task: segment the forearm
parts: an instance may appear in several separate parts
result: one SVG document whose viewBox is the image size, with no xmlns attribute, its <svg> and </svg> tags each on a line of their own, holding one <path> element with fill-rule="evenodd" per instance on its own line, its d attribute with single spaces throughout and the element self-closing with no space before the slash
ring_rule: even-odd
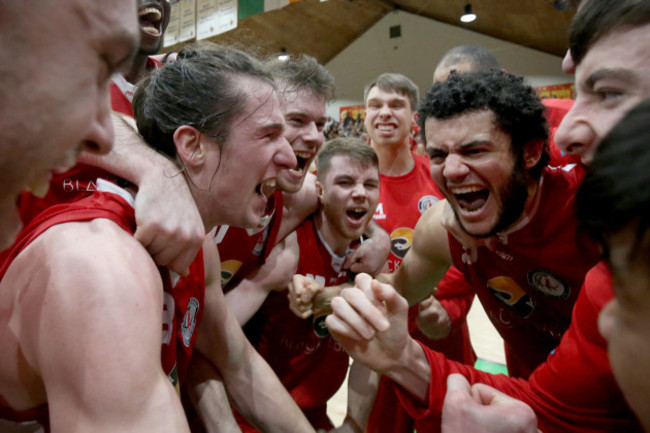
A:
<svg viewBox="0 0 650 433">
<path fill-rule="evenodd" d="M 348 287 L 352 287 L 354 285 L 351 283 L 345 283 L 339 285 L 333 286 L 329 286 L 325 287 L 314 296 L 313 305 L 313 310 L 315 315 L 328 314 L 332 312 L 331 305 L 331 300 L 335 297 L 339 295 L 343 289 Z"/>
<path fill-rule="evenodd" d="M 404 350 L 399 360 L 396 361 L 393 367 L 389 368 L 384 374 L 402 387 L 407 390 L 421 402 L 426 404 L 429 394 L 429 389 L 431 377 L 431 369 L 426 354 L 420 344 L 413 339 L 409 338 L 406 351 Z"/>
<path fill-rule="evenodd" d="M 315 431 L 267 363 L 251 346 L 246 356 L 242 357 L 238 374 L 224 374 L 224 383 L 233 404 L 242 415 L 258 429 L 265 432 L 287 433 L 296 432 L 311 432 Z"/>
<path fill-rule="evenodd" d="M 376 395 L 379 383 L 380 375 L 368 368 L 357 362 L 353 362 L 349 372 L 348 385 L 348 400 L 346 417 L 343 423 L 350 432 L 361 433 L 365 431 L 367 423 Z"/>
<path fill-rule="evenodd" d="M 245 325 L 250 319 L 260 308 L 268 295 L 268 291 L 244 279 L 241 283 L 225 294 L 226 301 L 230 310 L 241 326 Z"/>
<path fill-rule="evenodd" d="M 143 183 L 154 180 L 162 175 L 173 176 L 180 173 L 179 168 L 169 159 L 148 146 L 137 132 L 133 119 L 114 113 L 112 117 L 115 133 L 115 139 L 113 148 L 110 153 L 104 155 L 82 152 L 79 156 L 79 161 L 106 170 L 139 186 Z"/>
<path fill-rule="evenodd" d="M 204 358 L 199 352 L 194 354 L 191 365 L 188 371 L 188 377 L 186 383 L 187 390 L 193 405 L 207 432 L 210 433 L 220 433 L 239 432 L 241 431 L 233 415 L 222 379 L 218 372 L 211 363 Z"/>
</svg>

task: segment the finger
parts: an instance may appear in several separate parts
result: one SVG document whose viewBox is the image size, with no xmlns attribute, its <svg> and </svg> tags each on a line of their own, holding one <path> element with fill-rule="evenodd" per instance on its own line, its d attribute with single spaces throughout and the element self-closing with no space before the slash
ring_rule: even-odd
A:
<svg viewBox="0 0 650 433">
<path fill-rule="evenodd" d="M 355 288 L 349 288 L 342 291 L 341 295 L 350 306 L 355 309 L 360 317 L 377 331 L 385 331 L 389 328 L 390 324 L 386 315 L 385 308 L 382 302 L 376 298 L 372 290 L 368 289 L 362 290 Z"/>
<path fill-rule="evenodd" d="M 364 320 L 362 316 L 341 297 L 335 297 L 332 301 L 332 308 L 333 312 L 326 319 L 326 323 L 331 334 L 337 337 L 345 337 L 357 341 L 368 340 L 374 337 L 375 333 L 373 328 Z"/>
<path fill-rule="evenodd" d="M 382 310 L 384 313 L 384 317 L 387 321 L 394 317 L 397 319 L 402 316 L 406 316 L 408 309 L 408 303 L 405 298 L 398 294 L 392 286 L 388 284 L 382 283 L 374 279 L 371 286 L 377 300 L 382 302 Z M 387 327 L 381 331 L 388 330 L 388 325 Z"/>
<path fill-rule="evenodd" d="M 202 245 L 196 246 L 188 246 L 180 251 L 180 253 L 170 260 L 167 266 L 174 271 L 178 273 L 183 276 L 189 275 L 190 266 L 194 261 Z"/>
<path fill-rule="evenodd" d="M 512 400 L 512 398 L 502 393 L 496 389 L 487 385 L 481 383 L 477 383 L 472 386 L 472 392 L 475 397 L 481 404 L 486 405 L 490 405 L 502 401 L 508 400 Z"/>
<path fill-rule="evenodd" d="M 447 392 L 454 391 L 458 391 L 469 395 L 471 390 L 470 384 L 466 378 L 462 375 L 457 373 L 451 373 L 447 378 Z"/>
<path fill-rule="evenodd" d="M 333 315 L 341 320 L 357 334 L 365 339 L 370 339 L 374 337 L 375 333 L 375 324 L 383 320 L 387 320 L 370 303 L 363 293 L 356 289 L 345 289 L 340 296 L 333 298 L 331 304 Z"/>
<path fill-rule="evenodd" d="M 433 296 L 429 296 L 429 297 L 422 301 L 418 304 L 419 310 L 420 311 L 424 310 L 430 307 L 433 302 Z"/>
</svg>

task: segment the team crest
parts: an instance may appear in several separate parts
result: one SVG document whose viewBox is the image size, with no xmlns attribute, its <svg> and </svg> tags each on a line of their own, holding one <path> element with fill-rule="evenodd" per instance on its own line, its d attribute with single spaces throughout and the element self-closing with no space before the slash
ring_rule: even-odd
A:
<svg viewBox="0 0 650 433">
<path fill-rule="evenodd" d="M 390 236 L 391 240 L 391 251 L 397 258 L 403 259 L 406 254 L 410 248 L 412 243 L 413 229 L 405 227 L 401 227 L 393 231 Z"/>
<path fill-rule="evenodd" d="M 536 269 L 528 273 L 528 283 L 537 290 L 545 295 L 555 299 L 565 299 L 569 297 L 570 293 L 570 287 L 563 281 L 559 278 L 544 270 L 540 269 Z"/>
<path fill-rule="evenodd" d="M 489 292 L 504 303 L 518 314 L 525 318 L 529 317 L 532 313 L 535 307 L 535 302 L 512 278 L 505 276 L 501 276 L 489 279 L 487 285 Z"/>
<path fill-rule="evenodd" d="M 183 342 L 186 347 L 189 347 L 196 324 L 196 319 L 198 312 L 199 308 L 199 304 L 198 300 L 194 298 L 189 298 L 188 306 L 181 325 L 181 331 Z"/>
<path fill-rule="evenodd" d="M 439 200 L 437 197 L 431 195 L 427 195 L 422 197 L 421 197 L 418 202 L 418 208 L 420 212 L 420 214 L 422 214 L 429 208 Z"/>
<path fill-rule="evenodd" d="M 314 333 L 320 338 L 324 338 L 329 335 L 329 331 L 325 321 L 327 316 L 326 313 L 322 315 L 314 318 L 313 325 Z"/>
</svg>

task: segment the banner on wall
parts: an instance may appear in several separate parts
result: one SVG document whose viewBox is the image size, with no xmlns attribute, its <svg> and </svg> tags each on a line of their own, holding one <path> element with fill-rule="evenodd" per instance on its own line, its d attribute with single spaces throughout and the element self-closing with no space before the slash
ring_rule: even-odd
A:
<svg viewBox="0 0 650 433">
<path fill-rule="evenodd" d="M 574 83 L 568 83 L 564 84 L 554 85 L 534 87 L 534 89 L 540 98 L 550 98 L 571 99 L 575 99 L 575 87 Z"/>
<path fill-rule="evenodd" d="M 365 111 L 365 105 L 353 105 L 351 106 L 343 106 L 339 108 L 339 121 L 343 123 L 352 121 L 353 122 L 362 122 L 364 117 Z"/>
<path fill-rule="evenodd" d="M 172 4 L 169 25 L 165 34 L 163 46 L 166 47 L 194 39 L 200 40 L 226 32 L 237 27 L 237 0 L 181 0 Z"/>
</svg>

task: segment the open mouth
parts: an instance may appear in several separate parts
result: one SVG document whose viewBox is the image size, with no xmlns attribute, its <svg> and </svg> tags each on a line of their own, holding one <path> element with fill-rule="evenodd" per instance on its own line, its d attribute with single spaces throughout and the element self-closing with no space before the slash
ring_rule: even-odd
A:
<svg viewBox="0 0 650 433">
<path fill-rule="evenodd" d="M 313 154 L 309 152 L 304 152 L 296 151 L 295 154 L 297 161 L 297 166 L 289 170 L 295 174 L 302 174 L 308 169 L 308 165 L 310 162 Z"/>
<path fill-rule="evenodd" d="M 349 220 L 353 222 L 354 223 L 359 224 L 363 222 L 367 214 L 367 209 L 358 207 L 354 208 L 347 209 L 346 214 Z"/>
<path fill-rule="evenodd" d="M 161 25 L 162 23 L 162 12 L 159 8 L 155 7 L 146 7 L 139 10 L 138 14 L 140 27 L 142 31 L 153 36 L 160 36 L 162 33 Z"/>
<path fill-rule="evenodd" d="M 276 180 L 274 179 L 269 179 L 271 180 L 267 180 L 262 183 L 257 185 L 256 189 L 256 193 L 261 196 L 265 197 L 267 199 L 273 194 L 276 188 Z"/>
<path fill-rule="evenodd" d="M 487 189 L 478 187 L 468 187 L 464 188 L 457 188 L 452 192 L 457 202 L 461 209 L 467 212 L 476 212 L 484 206 L 489 196 L 489 192 Z"/>
</svg>

